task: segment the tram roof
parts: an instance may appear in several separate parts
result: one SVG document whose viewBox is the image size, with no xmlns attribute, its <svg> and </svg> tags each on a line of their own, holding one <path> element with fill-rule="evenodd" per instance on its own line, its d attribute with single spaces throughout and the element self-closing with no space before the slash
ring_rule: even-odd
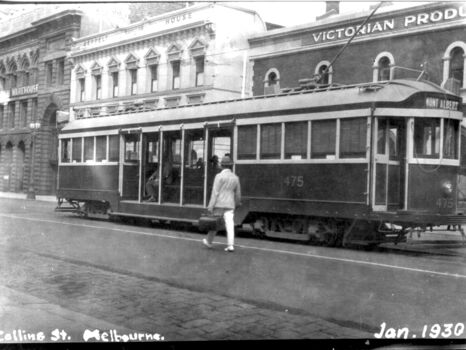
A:
<svg viewBox="0 0 466 350">
<path fill-rule="evenodd" d="M 79 119 L 70 121 L 61 132 L 84 131 L 88 129 L 119 128 L 130 126 L 177 123 L 202 122 L 211 120 L 241 118 L 242 116 L 274 114 L 283 111 L 287 114 L 308 112 L 313 109 L 324 110 L 334 110 L 336 106 L 340 110 L 345 108 L 352 109 L 351 105 L 360 107 L 364 105 L 370 106 L 374 103 L 401 103 L 415 94 L 420 92 L 429 93 L 435 93 L 453 96 L 450 92 L 430 82 L 411 80 L 394 80 L 384 82 L 347 85 L 326 88 L 260 96 L 242 99 L 213 102 L 196 105 L 188 105 L 170 108 L 165 108 L 148 111 Z"/>
</svg>

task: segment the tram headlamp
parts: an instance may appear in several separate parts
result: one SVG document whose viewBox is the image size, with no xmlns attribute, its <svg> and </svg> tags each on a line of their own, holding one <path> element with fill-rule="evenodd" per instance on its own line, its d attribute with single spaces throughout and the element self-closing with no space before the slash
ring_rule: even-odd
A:
<svg viewBox="0 0 466 350">
<path fill-rule="evenodd" d="M 452 194 L 453 190 L 453 186 L 451 182 L 452 181 L 446 180 L 441 183 L 441 188 L 444 195 L 449 196 Z"/>
</svg>

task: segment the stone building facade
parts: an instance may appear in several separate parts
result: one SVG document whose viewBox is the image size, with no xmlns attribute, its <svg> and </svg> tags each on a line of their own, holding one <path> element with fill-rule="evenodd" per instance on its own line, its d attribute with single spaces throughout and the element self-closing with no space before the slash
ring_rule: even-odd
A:
<svg viewBox="0 0 466 350">
<path fill-rule="evenodd" d="M 459 94 L 466 100 L 466 8 L 465 2 L 432 2 L 408 7 L 403 4 L 379 7 L 330 68 L 328 74 L 320 77 L 319 83 L 349 84 L 384 80 L 407 77 L 416 78 L 423 72 L 424 77 Z M 364 12 L 344 15 L 335 14 L 312 23 L 272 31 L 255 35 L 249 41 L 251 48 L 250 56 L 253 64 L 253 95 L 259 95 L 277 92 L 284 88 L 293 88 L 299 86 L 299 80 L 307 78 L 312 79 L 323 73 L 372 11 L 369 9 Z"/>
<path fill-rule="evenodd" d="M 147 110 L 250 96 L 249 76 L 251 69 L 247 59 L 248 49 L 247 37 L 266 30 L 266 25 L 255 12 L 223 4 L 201 3 L 99 34 L 83 37 L 74 41 L 69 56 L 72 62 L 70 118 L 89 118 Z"/>
<path fill-rule="evenodd" d="M 0 191 L 13 192 L 31 192 L 39 194 L 53 194 L 56 188 L 57 168 L 57 111 L 68 111 L 69 105 L 71 66 L 66 56 L 74 38 L 109 27 L 110 23 L 99 19 L 95 10 L 90 15 L 78 9 L 68 9 L 61 6 L 42 6 L 17 14 L 13 17 L 3 18 L 0 27 L 0 179 Z"/>
</svg>

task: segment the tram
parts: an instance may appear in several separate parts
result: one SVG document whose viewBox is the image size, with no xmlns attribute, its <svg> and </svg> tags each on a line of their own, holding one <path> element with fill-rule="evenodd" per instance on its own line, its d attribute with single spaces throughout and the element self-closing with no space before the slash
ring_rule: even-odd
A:
<svg viewBox="0 0 466 350">
<path fill-rule="evenodd" d="M 460 125 L 463 117 L 460 98 L 432 83 L 407 79 L 363 84 L 294 89 L 285 93 L 250 98 L 72 120 L 62 128 L 59 135 L 58 210 L 69 210 L 91 217 L 112 218 L 116 217 L 137 218 L 159 221 L 197 223 L 208 202 L 219 159 L 228 154 L 234 159 L 234 172 L 239 176 L 242 190 L 242 205 L 235 211 L 235 224 L 248 227 L 254 235 L 313 242 L 328 245 L 371 244 L 401 240 L 409 232 L 444 225 L 460 228 L 466 218 L 457 206 L 457 191 L 460 166 Z M 147 191 L 148 179 L 155 174 L 159 180 L 152 184 L 154 197 L 149 198 Z"/>
</svg>

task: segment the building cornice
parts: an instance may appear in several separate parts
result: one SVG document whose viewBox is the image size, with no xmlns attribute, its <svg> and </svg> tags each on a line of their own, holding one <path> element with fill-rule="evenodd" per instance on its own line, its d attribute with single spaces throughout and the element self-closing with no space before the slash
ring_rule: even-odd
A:
<svg viewBox="0 0 466 350">
<path fill-rule="evenodd" d="M 47 23 L 53 21 L 58 20 L 67 16 L 83 16 L 84 14 L 82 11 L 78 10 L 65 10 L 60 12 L 44 18 L 38 20 L 33 22 L 31 22 L 31 25 L 36 27 Z"/>
<path fill-rule="evenodd" d="M 98 47 L 93 47 L 88 49 L 71 52 L 69 55 L 70 58 L 76 58 L 94 54 L 107 51 L 118 48 L 122 48 L 126 46 L 136 44 L 145 41 L 158 39 L 164 36 L 172 35 L 172 34 L 190 30 L 198 28 L 207 27 L 213 23 L 204 20 L 192 23 L 182 26 L 174 28 L 169 29 L 155 33 L 150 33 L 140 36 L 136 38 L 130 38 Z"/>
</svg>

